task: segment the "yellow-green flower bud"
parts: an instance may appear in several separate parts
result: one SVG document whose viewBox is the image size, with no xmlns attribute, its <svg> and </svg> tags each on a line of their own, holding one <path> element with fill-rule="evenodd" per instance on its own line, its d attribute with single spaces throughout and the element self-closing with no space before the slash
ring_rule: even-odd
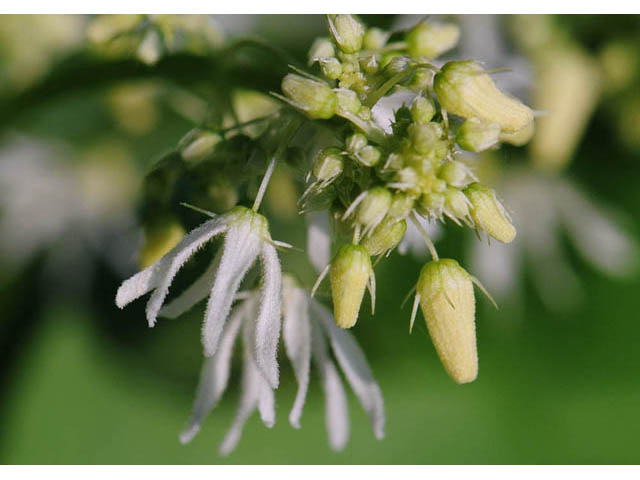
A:
<svg viewBox="0 0 640 480">
<path fill-rule="evenodd" d="M 368 141 L 365 135 L 361 133 L 355 133 L 351 135 L 346 139 L 346 149 L 349 154 L 354 156 L 368 144 Z"/>
<path fill-rule="evenodd" d="M 417 152 L 421 154 L 428 154 L 436 149 L 443 134 L 442 128 L 439 123 L 431 122 L 426 124 L 418 123 L 411 124 L 408 128 L 408 132 L 412 147 Z"/>
<path fill-rule="evenodd" d="M 181 152 L 182 158 L 187 161 L 196 161 L 207 157 L 213 152 L 214 148 L 222 139 L 219 134 L 205 131 L 196 133 L 184 147 Z"/>
<path fill-rule="evenodd" d="M 471 276 L 453 259 L 442 259 L 427 263 L 421 270 L 417 286 L 420 305 L 430 335 L 443 366 L 452 379 L 458 383 L 467 383 L 476 379 L 478 371 L 478 362 L 475 325 L 475 300 Z"/>
<path fill-rule="evenodd" d="M 325 37 L 320 37 L 315 40 L 312 45 L 308 54 L 309 62 L 310 67 L 314 63 L 322 58 L 335 57 L 335 51 L 334 46 L 330 39 Z"/>
<path fill-rule="evenodd" d="M 361 103 L 355 91 L 348 89 L 340 88 L 334 90 L 337 96 L 338 100 L 338 105 L 339 109 L 343 111 L 352 113 L 357 115 L 362 107 Z"/>
<path fill-rule="evenodd" d="M 362 70 L 366 73 L 370 75 L 377 73 L 380 67 L 378 59 L 375 55 L 369 55 L 371 56 L 363 57 L 360 61 L 360 65 Z"/>
<path fill-rule="evenodd" d="M 319 59 L 320 66 L 323 73 L 327 78 L 334 80 L 339 78 L 342 72 L 342 65 L 338 59 L 334 57 L 324 57 Z"/>
<path fill-rule="evenodd" d="M 445 212 L 452 217 L 458 219 L 466 220 L 470 218 L 470 214 L 469 209 L 470 203 L 467 197 L 461 191 L 456 188 L 450 188 L 444 193 L 445 201 Z"/>
<path fill-rule="evenodd" d="M 375 187 L 367 191 L 357 210 L 356 218 L 357 222 L 366 227 L 373 228 L 380 223 L 387 213 L 391 205 L 392 199 L 391 193 L 385 187 Z"/>
<path fill-rule="evenodd" d="M 499 124 L 502 131 L 508 133 L 516 132 L 527 126 L 533 119 L 533 113 L 531 109 L 519 101 L 507 95 L 498 89 L 489 75 L 483 68 L 472 60 L 447 62 L 436 75 L 434 79 L 434 89 L 442 107 L 451 113 L 467 118 L 477 118 L 486 122 L 494 122 Z"/>
<path fill-rule="evenodd" d="M 508 133 L 502 132 L 499 138 L 501 142 L 508 143 L 515 146 L 522 146 L 528 143 L 532 138 L 535 132 L 535 122 L 532 120 L 527 126 L 520 130 L 512 133 Z"/>
<path fill-rule="evenodd" d="M 506 243 L 510 243 L 516 237 L 516 232 L 515 228 L 511 223 L 503 206 L 497 199 L 494 191 L 477 183 L 474 183 L 465 188 L 464 192 L 471 203 L 470 213 L 477 227 L 485 231 L 497 240 Z"/>
<path fill-rule="evenodd" d="M 394 170 L 399 170 L 403 168 L 405 159 L 402 154 L 398 153 L 391 153 L 388 157 L 385 163 L 385 169 Z"/>
<path fill-rule="evenodd" d="M 420 190 L 419 186 L 420 182 L 419 176 L 415 169 L 411 167 L 404 167 L 394 173 L 393 178 L 393 187 L 414 194 L 419 194 Z"/>
<path fill-rule="evenodd" d="M 406 220 L 397 221 L 385 220 L 373 230 L 372 234 L 364 239 L 362 243 L 371 256 L 382 255 L 396 247 L 402 239 L 407 228 L 407 224 Z"/>
<path fill-rule="evenodd" d="M 411 105 L 410 110 L 412 120 L 417 123 L 427 123 L 431 121 L 434 116 L 436 112 L 435 106 L 432 100 L 429 98 L 421 96 L 417 96 L 414 100 Z"/>
<path fill-rule="evenodd" d="M 445 196 L 441 193 L 430 192 L 422 195 L 420 199 L 420 206 L 431 216 L 436 217 L 440 217 L 444 211 L 445 201 Z"/>
<path fill-rule="evenodd" d="M 391 77 L 397 74 L 405 72 L 410 68 L 413 62 L 406 57 L 402 56 L 392 56 L 387 62 L 384 68 L 384 73 L 386 76 Z"/>
<path fill-rule="evenodd" d="M 379 163 L 382 155 L 379 149 L 371 145 L 367 145 L 356 153 L 355 158 L 359 163 L 363 165 L 368 167 L 372 167 Z"/>
<path fill-rule="evenodd" d="M 342 173 L 344 166 L 344 162 L 340 150 L 334 147 L 329 147 L 319 152 L 314 159 L 312 170 L 313 175 L 318 179 L 324 182 L 330 182 Z"/>
<path fill-rule="evenodd" d="M 473 181 L 473 175 L 466 165 L 457 161 L 451 161 L 443 164 L 438 173 L 439 178 L 445 181 L 448 185 L 459 188 L 464 187 Z"/>
<path fill-rule="evenodd" d="M 387 218 L 392 222 L 396 222 L 405 219 L 410 214 L 415 202 L 414 198 L 402 192 L 396 192 L 393 196 L 390 208 L 387 214 Z"/>
<path fill-rule="evenodd" d="M 455 47 L 459 39 L 460 33 L 459 28 L 453 24 L 440 24 L 423 22 L 413 28 L 406 36 L 407 50 L 410 56 L 414 58 L 425 57 L 429 59 L 433 59 L 445 52 Z"/>
<path fill-rule="evenodd" d="M 146 268 L 154 263 L 178 244 L 183 239 L 185 232 L 181 225 L 172 219 L 158 224 L 150 225 L 146 225 L 144 229 L 144 244 L 140 254 L 139 264 L 142 269 Z"/>
<path fill-rule="evenodd" d="M 349 54 L 358 52 L 361 48 L 365 34 L 365 28 L 360 22 L 351 15 L 339 15 L 331 16 L 329 20 L 329 25 L 331 34 L 339 48 L 344 52 Z"/>
<path fill-rule="evenodd" d="M 501 131 L 499 123 L 488 123 L 475 118 L 471 118 L 464 121 L 458 129 L 456 133 L 456 140 L 459 146 L 464 150 L 475 152 L 480 152 L 486 150 L 498 143 Z"/>
<path fill-rule="evenodd" d="M 295 74 L 287 74 L 282 81 L 282 90 L 294 106 L 304 112 L 310 117 L 316 119 L 327 119 L 332 117 L 335 113 L 337 105 L 337 96 L 329 86 L 323 83 Z"/>
<path fill-rule="evenodd" d="M 363 45 L 364 49 L 369 50 L 378 50 L 382 49 L 385 45 L 391 34 L 382 30 L 378 28 L 369 28 L 366 32 L 363 41 Z"/>
<path fill-rule="evenodd" d="M 366 249 L 362 245 L 345 244 L 340 247 L 330 266 L 330 281 L 334 310 L 334 319 L 337 326 L 341 328 L 351 328 L 356 322 L 366 287 L 373 273 L 370 256 Z"/>
</svg>

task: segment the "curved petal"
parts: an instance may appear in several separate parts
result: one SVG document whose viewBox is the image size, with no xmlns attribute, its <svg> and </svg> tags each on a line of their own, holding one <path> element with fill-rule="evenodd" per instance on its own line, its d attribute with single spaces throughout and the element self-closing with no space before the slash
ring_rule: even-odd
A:
<svg viewBox="0 0 640 480">
<path fill-rule="evenodd" d="M 202 422 L 220 399 L 226 389 L 228 381 L 234 344 L 241 327 L 242 321 L 247 315 L 248 303 L 244 302 L 233 310 L 221 339 L 220 346 L 216 355 L 205 359 L 201 373 L 190 419 L 188 425 L 180 435 L 180 443 L 188 443 L 199 432 Z"/>
<path fill-rule="evenodd" d="M 328 349 L 322 328 L 315 321 L 311 321 L 313 358 L 321 378 L 321 383 L 325 396 L 325 419 L 330 446 L 333 450 L 340 451 L 345 447 L 349 437 L 349 418 L 346 394 L 338 372 L 328 353 Z"/>
<path fill-rule="evenodd" d="M 245 274 L 254 262 L 259 252 L 261 239 L 253 230 L 250 222 L 241 222 L 229 227 L 224 241 L 222 255 L 207 305 L 202 332 L 202 338 L 205 356 L 211 356 L 215 354 L 223 327 L 230 310 L 235 295 Z"/>
<path fill-rule="evenodd" d="M 186 312 L 207 296 L 211 290 L 220 261 L 222 254 L 222 249 L 217 250 L 214 260 L 203 274 L 177 297 L 162 308 L 159 313 L 159 316 L 174 319 Z"/>
<path fill-rule="evenodd" d="M 308 221 L 307 234 L 307 254 L 312 264 L 318 273 L 330 262 L 330 243 L 329 220 L 328 216 L 326 212 L 309 212 L 306 216 Z"/>
<path fill-rule="evenodd" d="M 277 359 L 277 348 L 280 335 L 281 323 L 282 283 L 282 276 L 280 264 L 276 250 L 270 243 L 263 242 L 260 253 L 263 269 L 261 296 L 259 312 L 256 320 L 254 344 L 256 364 L 272 388 L 277 388 L 279 375 Z"/>
<path fill-rule="evenodd" d="M 317 317 L 327 333 L 335 356 L 353 390 L 370 419 L 376 438 L 380 439 L 384 437 L 384 428 L 385 420 L 384 405 L 381 391 L 374 378 L 365 356 L 353 337 L 349 332 L 335 326 L 333 318 L 326 308 L 317 302 L 311 301 L 312 311 Z"/>
<path fill-rule="evenodd" d="M 283 337 L 286 353 L 291 362 L 298 385 L 298 389 L 294 403 L 289 416 L 289 421 L 294 428 L 300 428 L 300 420 L 308 389 L 311 352 L 311 329 L 309 317 L 309 299 L 305 291 L 300 288 L 295 287 L 285 292 L 283 304 Z"/>
<path fill-rule="evenodd" d="M 146 310 L 147 320 L 152 328 L 155 324 L 157 315 L 169 291 L 169 287 L 178 271 L 191 256 L 208 241 L 213 237 L 223 232 L 227 227 L 227 218 L 223 216 L 212 219 L 206 222 L 189 233 L 170 253 L 165 256 L 166 260 L 166 264 L 164 264 L 162 280 L 159 283 L 147 304 Z"/>
</svg>

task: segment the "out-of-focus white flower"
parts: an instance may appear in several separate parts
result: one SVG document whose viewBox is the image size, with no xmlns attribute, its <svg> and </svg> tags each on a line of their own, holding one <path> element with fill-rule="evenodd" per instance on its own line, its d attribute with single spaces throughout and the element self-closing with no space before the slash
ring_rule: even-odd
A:
<svg viewBox="0 0 640 480">
<path fill-rule="evenodd" d="M 122 283 L 116 295 L 116 303 L 121 309 L 132 301 L 149 292 L 154 291 L 147 304 L 146 315 L 150 327 L 154 327 L 158 315 L 175 318 L 209 295 L 202 332 L 202 339 L 205 355 L 209 357 L 216 353 L 235 296 L 245 275 L 259 256 L 262 264 L 262 280 L 260 305 L 252 340 L 255 350 L 255 360 L 258 367 L 273 389 L 278 385 L 277 345 L 280 331 L 281 305 L 281 270 L 274 242 L 270 237 L 267 220 L 261 215 L 245 207 L 236 207 L 228 213 L 220 216 L 210 214 L 213 218 L 192 231 L 173 249 L 152 265 Z M 163 308 L 164 302 L 174 278 L 185 262 L 212 238 L 224 234 L 224 245 L 219 249 L 210 266 L 199 279 Z"/>
<path fill-rule="evenodd" d="M 504 301 L 520 287 L 521 277 L 520 271 L 525 261 L 531 270 L 533 283 L 545 305 L 552 310 L 563 310 L 574 306 L 581 296 L 579 280 L 562 251 L 561 230 L 565 231 L 580 254 L 601 272 L 614 277 L 623 277 L 635 271 L 638 266 L 638 247 L 632 238 L 621 228 L 619 220 L 620 215 L 598 204 L 567 178 L 540 174 L 533 171 L 521 169 L 513 172 L 505 177 L 499 189 L 512 212 L 514 221 L 520 233 L 512 244 L 487 243 L 474 241 L 471 248 L 472 269 L 483 281 L 488 289 Z"/>
<path fill-rule="evenodd" d="M 312 299 L 306 291 L 296 285 L 292 279 L 285 277 L 283 337 L 287 355 L 292 365 L 299 386 L 289 417 L 290 425 L 300 429 L 300 422 L 309 384 L 311 359 L 315 364 L 325 393 L 326 421 L 330 447 L 335 450 L 343 449 L 349 437 L 349 424 L 346 394 L 336 366 L 328 351 L 330 347 L 354 392 L 369 415 L 377 439 L 384 436 L 384 407 L 380 389 L 374 379 L 363 352 L 358 346 L 351 334 L 336 327 L 330 314 L 326 308 Z M 187 443 L 198 433 L 205 418 L 220 400 L 227 386 L 235 341 L 241 334 L 243 345 L 243 362 L 240 405 L 234 420 L 219 448 L 222 455 L 230 454 L 240 439 L 243 427 L 252 413 L 257 409 L 264 424 L 270 428 L 275 422 L 274 395 L 271 386 L 258 366 L 258 352 L 253 341 L 258 325 L 260 296 L 258 292 L 252 292 L 235 306 L 225 326 L 217 353 L 206 359 L 203 366 L 190 420 L 180 437 L 181 442 Z"/>
<path fill-rule="evenodd" d="M 407 222 L 407 229 L 402 240 L 398 246 L 398 252 L 403 255 L 409 253 L 418 258 L 422 258 L 426 257 L 428 250 L 427 245 L 422 234 L 413 222 Z M 442 227 L 434 221 L 434 223 L 421 216 L 416 216 L 416 218 L 420 223 L 427 234 L 432 241 L 437 241 L 442 235 Z"/>
</svg>

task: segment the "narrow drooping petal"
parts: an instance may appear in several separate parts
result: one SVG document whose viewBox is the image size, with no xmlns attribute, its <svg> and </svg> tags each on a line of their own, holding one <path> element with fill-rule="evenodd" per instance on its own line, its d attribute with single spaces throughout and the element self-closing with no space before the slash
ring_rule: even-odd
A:
<svg viewBox="0 0 640 480">
<path fill-rule="evenodd" d="M 314 212 L 307 213 L 308 226 L 307 231 L 307 253 L 311 262 L 319 273 L 330 261 L 330 243 L 329 220 L 328 216 L 326 212 Z"/>
<path fill-rule="evenodd" d="M 227 386 L 230 370 L 233 347 L 241 327 L 242 321 L 247 315 L 248 302 L 244 302 L 233 311 L 222 336 L 219 349 L 215 355 L 206 359 L 203 366 L 190 420 L 188 426 L 180 435 L 180 441 L 187 444 L 198 432 L 203 421 L 221 397 Z"/>
<path fill-rule="evenodd" d="M 120 308 L 124 308 L 126 305 L 156 288 L 160 282 L 164 273 L 167 262 L 167 257 L 163 257 L 155 263 L 131 277 L 122 283 L 117 292 L 116 299 L 116 305 Z"/>
<path fill-rule="evenodd" d="M 271 428 L 275 423 L 275 400 L 274 391 L 266 380 L 262 377 L 259 395 L 258 408 L 261 418 L 261 419 L 266 427 Z M 258 372 L 260 376 L 262 375 Z"/>
<path fill-rule="evenodd" d="M 280 335 L 281 323 L 282 288 L 282 276 L 280 264 L 276 250 L 271 244 L 264 242 L 261 247 L 260 255 L 263 269 L 260 305 L 258 316 L 256 320 L 254 344 L 255 351 L 254 355 L 258 367 L 272 388 L 277 388 L 279 380 L 277 357 L 277 347 Z"/>
<path fill-rule="evenodd" d="M 222 256 L 208 302 L 202 332 L 202 338 L 205 352 L 205 356 L 212 356 L 216 351 L 221 333 L 235 295 L 245 274 L 254 262 L 258 255 L 262 239 L 252 228 L 251 222 L 241 222 L 230 226 L 225 237 Z"/>
<path fill-rule="evenodd" d="M 159 312 L 159 316 L 169 318 L 176 318 L 189 310 L 199 302 L 208 296 L 213 285 L 222 254 L 222 249 L 219 248 L 213 261 L 203 274 L 177 297 L 163 307 Z"/>
<path fill-rule="evenodd" d="M 186 235 L 184 239 L 168 254 L 165 257 L 162 280 L 158 284 L 147 305 L 146 312 L 149 326 L 154 326 L 156 321 L 157 315 L 168 293 L 171 284 L 176 274 L 186 261 L 200 248 L 213 237 L 223 232 L 227 227 L 227 217 L 220 216 L 206 222 Z"/>
<path fill-rule="evenodd" d="M 323 329 L 316 321 L 311 320 L 313 358 L 321 379 L 322 386 L 325 396 L 325 415 L 327 432 L 329 437 L 329 444 L 332 449 L 338 451 L 344 449 L 349 437 L 349 418 L 346 394 L 338 372 L 329 355 L 328 348 Z"/>
<path fill-rule="evenodd" d="M 337 360 L 354 392 L 365 410 L 369 415 L 375 436 L 379 439 L 384 438 L 384 431 L 385 417 L 383 400 L 381 391 L 373 376 L 364 354 L 350 333 L 336 327 L 331 315 L 325 307 L 316 302 L 312 302 L 312 313 L 318 318 L 328 335 L 332 348 Z"/>
<path fill-rule="evenodd" d="M 308 389 L 311 352 L 311 329 L 309 317 L 309 299 L 306 292 L 300 288 L 294 287 L 285 292 L 283 307 L 284 318 L 283 323 L 283 337 L 286 353 L 291 362 L 298 385 L 298 389 L 294 403 L 289 416 L 289 421 L 294 428 L 300 428 L 300 420 Z"/>
</svg>

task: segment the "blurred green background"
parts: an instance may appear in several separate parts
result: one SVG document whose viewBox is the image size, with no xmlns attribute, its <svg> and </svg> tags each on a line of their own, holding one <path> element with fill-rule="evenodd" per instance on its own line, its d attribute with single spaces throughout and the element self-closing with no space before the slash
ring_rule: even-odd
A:
<svg viewBox="0 0 640 480">
<path fill-rule="evenodd" d="M 142 175 L 194 125 L 188 114 L 175 106 L 176 84 L 185 89 L 203 82 L 213 90 L 235 84 L 277 90 L 279 71 L 259 77 L 261 65 L 240 59 L 224 72 L 215 68 L 218 57 L 188 52 L 170 53 L 152 68 L 127 58 L 98 58 L 88 55 L 84 31 L 91 18 L 19 18 L 0 16 L 0 173 L 3 186 L 0 220 L 6 242 L 0 245 L 0 462 L 9 464 L 232 463 L 639 463 L 640 424 L 640 279 L 636 274 L 621 280 L 606 277 L 584 262 L 560 231 L 563 252 L 581 282 L 583 301 L 571 310 L 553 311 L 536 296 L 528 269 L 518 271 L 526 289 L 517 304 L 495 311 L 480 297 L 477 322 L 480 376 L 473 384 L 458 386 L 448 378 L 440 364 L 423 323 L 408 336 L 409 306 L 399 306 L 416 279 L 423 260 L 395 254 L 377 268 L 378 292 L 376 316 L 371 316 L 367 306 L 354 330 L 383 391 L 387 414 L 387 437 L 380 442 L 374 439 L 364 412 L 350 394 L 351 439 L 345 452 L 333 453 L 326 444 L 323 396 L 313 376 L 300 430 L 293 430 L 286 420 L 297 389 L 290 366 L 282 361 L 281 387 L 277 391 L 277 423 L 271 431 L 254 414 L 236 451 L 224 459 L 215 450 L 233 417 L 238 399 L 237 364 L 229 390 L 191 445 L 180 445 L 177 437 L 188 417 L 201 362 L 199 336 L 203 306 L 177 320 L 163 320 L 151 331 L 145 325 L 143 300 L 120 312 L 113 302 L 119 282 L 133 273 L 140 238 L 134 215 Z M 635 239 L 640 231 L 640 139 L 640 113 L 625 117 L 619 112 L 638 99 L 637 68 L 625 87 L 603 97 L 591 116 L 566 172 L 594 196 L 629 216 L 628 230 Z M 323 17 L 215 17 L 216 24 L 227 37 L 262 37 L 301 62 L 314 37 L 324 33 Z M 640 43 L 640 19 L 629 16 L 570 16 L 551 19 L 559 31 L 599 62 L 606 46 L 615 43 L 627 46 L 635 69 Z M 449 227 L 438 245 L 441 255 L 463 258 L 470 238 Z M 286 220 L 276 221 L 277 238 L 304 246 L 303 234 Z M 56 160 L 26 171 L 10 166 L 16 159 L 27 162 L 39 155 Z M 397 16 L 362 16 L 368 23 L 387 28 L 405 20 Z M 526 162 L 526 151 L 513 148 L 500 152 L 502 162 Z M 39 187 L 45 178 L 74 178 L 50 192 Z M 151 103 L 128 98 L 122 82 L 152 97 Z M 64 202 L 64 221 L 48 213 L 52 204 Z M 504 33 L 504 50 L 518 54 L 517 44 Z M 462 26 L 487 19 L 464 17 Z M 23 208 L 27 199 L 37 199 L 31 210 Z M 54 227 L 36 228 L 51 218 Z M 508 31 L 503 17 L 494 24 Z M 632 121 L 630 134 L 620 125 Z M 8 222 L 14 208 L 19 220 Z"/>
</svg>

